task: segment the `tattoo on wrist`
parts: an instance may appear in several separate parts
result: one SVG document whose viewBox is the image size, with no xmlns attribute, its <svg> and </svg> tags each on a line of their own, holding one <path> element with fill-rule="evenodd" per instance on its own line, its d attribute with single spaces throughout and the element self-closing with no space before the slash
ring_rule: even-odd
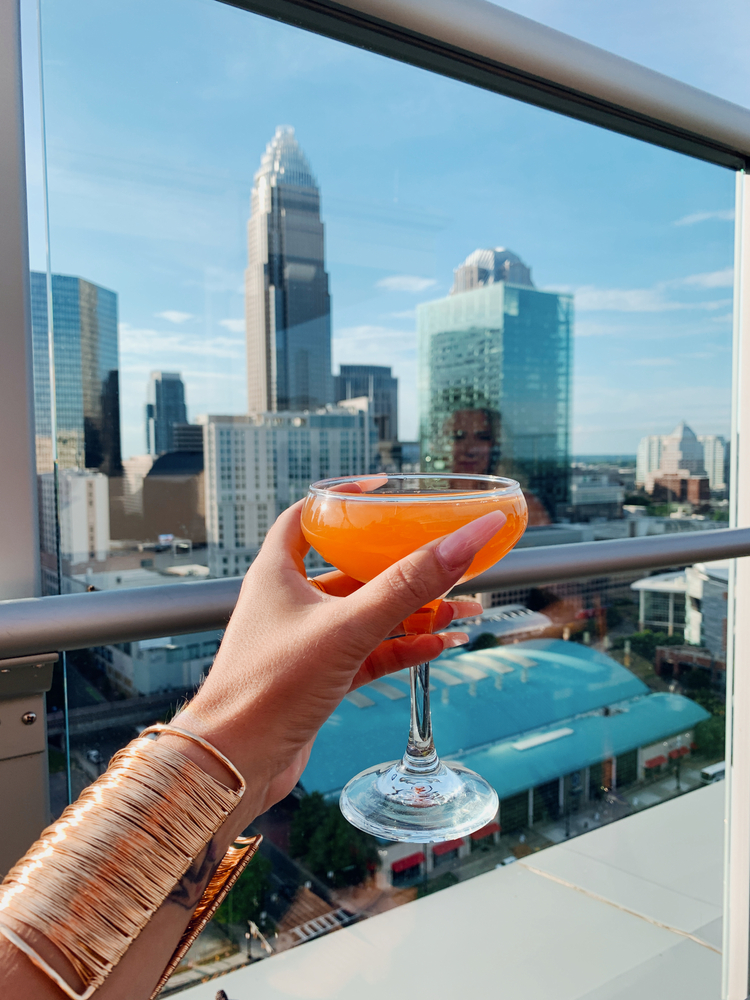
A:
<svg viewBox="0 0 750 1000">
<path fill-rule="evenodd" d="M 217 848 L 213 838 L 206 846 L 205 850 L 193 863 L 166 899 L 166 903 L 173 903 L 190 912 L 194 911 L 211 877 L 218 866 L 221 858 L 217 856 Z"/>
</svg>

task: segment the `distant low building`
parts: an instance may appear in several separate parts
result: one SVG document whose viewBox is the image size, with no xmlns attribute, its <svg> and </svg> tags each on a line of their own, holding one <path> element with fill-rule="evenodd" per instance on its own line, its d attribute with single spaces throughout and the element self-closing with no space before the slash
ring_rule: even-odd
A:
<svg viewBox="0 0 750 1000">
<path fill-rule="evenodd" d="M 203 453 L 203 428 L 201 424 L 193 424 L 183 423 L 181 424 L 174 424 L 172 428 L 173 442 L 173 451 L 178 452 L 188 452 Z"/>
<path fill-rule="evenodd" d="M 663 632 L 670 636 L 683 634 L 685 626 L 685 597 L 687 590 L 686 572 L 682 570 L 652 575 L 638 580 L 631 585 L 631 589 L 639 595 L 639 614 L 638 625 L 639 631 L 649 630 L 655 632 Z"/>
<path fill-rule="evenodd" d="M 383 441 L 378 441 L 377 445 L 378 459 L 378 471 L 389 473 L 411 473 L 420 471 L 420 453 L 419 442 Z"/>
<path fill-rule="evenodd" d="M 127 696 L 140 695 L 150 695 L 161 691 L 190 689 L 199 685 L 210 668 L 219 646 L 222 632 L 215 630 L 196 633 L 120 644 L 101 648 L 97 651 L 99 664 L 117 689 Z"/>
<path fill-rule="evenodd" d="M 707 648 L 717 660 L 726 661 L 727 649 L 728 587 L 730 565 L 728 560 L 695 564 L 686 570 L 687 593 L 685 638 L 689 643 Z"/>
<path fill-rule="evenodd" d="M 639 594 L 639 628 L 684 637 L 685 645 L 658 648 L 655 671 L 667 677 L 678 679 L 685 672 L 694 669 L 706 671 L 712 686 L 723 686 L 723 678 L 726 671 L 729 561 L 698 563 L 681 570 L 644 577 L 632 584 L 632 589 Z"/>
<path fill-rule="evenodd" d="M 716 659 L 709 649 L 688 644 L 679 646 L 657 646 L 655 653 L 654 672 L 666 681 L 690 684 L 695 673 L 705 675 L 705 685 L 719 695 L 724 695 L 726 679 L 726 659 Z"/>
<path fill-rule="evenodd" d="M 623 517 L 624 488 L 618 483 L 612 483 L 606 474 L 586 472 L 573 475 L 570 487 L 570 502 L 567 506 L 558 508 L 558 512 L 574 521 L 589 521 L 596 518 L 615 519 Z"/>
<path fill-rule="evenodd" d="M 642 438 L 638 445 L 635 483 L 651 494 L 656 489 L 657 498 L 671 502 L 683 500 L 697 504 L 710 501 L 710 491 L 722 491 L 727 489 L 729 474 L 729 446 L 723 437 L 716 435 L 696 435 L 683 420 L 670 435 L 652 435 Z M 705 484 L 696 481 L 705 477 Z"/>
<path fill-rule="evenodd" d="M 550 636 L 554 622 L 546 615 L 519 604 L 512 604 L 485 609 L 480 615 L 469 618 L 455 620 L 447 627 L 447 631 L 458 630 L 468 635 L 470 647 L 483 637 L 506 643 Z"/>
<path fill-rule="evenodd" d="M 709 479 L 705 476 L 672 474 L 659 473 L 652 478 L 647 486 L 647 490 L 655 502 L 668 503 L 686 502 L 697 506 L 710 502 L 711 494 Z"/>
<path fill-rule="evenodd" d="M 440 736 L 441 754 L 485 776 L 501 798 L 498 821 L 504 833 L 558 820 L 582 803 L 599 799 L 608 791 L 630 787 L 671 766 L 674 761 L 690 754 L 696 725 L 710 716 L 702 707 L 682 695 L 651 691 L 637 676 L 605 654 L 580 644 L 551 639 L 538 639 L 469 652 L 451 650 L 432 662 L 433 723 Z M 377 760 L 393 759 L 401 747 L 404 713 L 408 707 L 408 678 L 397 674 L 352 691 L 321 729 L 300 783 L 306 789 L 334 797 L 353 774 Z M 459 855 L 466 842 L 459 839 L 433 855 L 449 849 Z M 423 861 L 404 851 L 411 867 L 419 869 Z M 342 740 L 349 752 L 341 754 Z"/>
<path fill-rule="evenodd" d="M 190 539 L 195 544 L 206 544 L 206 536 L 203 455 L 197 452 L 169 452 L 157 457 L 143 482 L 143 532 L 139 537 L 145 540 L 154 541 L 166 534 Z"/>
<path fill-rule="evenodd" d="M 685 501 L 697 506 L 711 500 L 709 477 L 706 475 L 703 447 L 694 432 L 683 420 L 672 434 L 663 438 L 659 468 L 648 473 L 645 479 L 645 489 L 658 502 L 680 502 Z"/>
</svg>

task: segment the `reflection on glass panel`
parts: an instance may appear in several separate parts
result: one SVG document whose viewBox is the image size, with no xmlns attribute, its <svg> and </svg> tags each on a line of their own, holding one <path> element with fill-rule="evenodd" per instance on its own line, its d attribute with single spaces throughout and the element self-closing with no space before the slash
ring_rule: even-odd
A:
<svg viewBox="0 0 750 1000">
<path fill-rule="evenodd" d="M 207 0 L 112 0 L 96 5 L 42 0 L 52 274 L 32 260 L 35 382 L 45 588 L 70 592 L 162 585 L 241 575 L 250 567 L 274 519 L 317 479 L 376 471 L 492 473 L 520 480 L 531 519 L 520 547 L 711 529 L 728 522 L 732 173 L 574 122 Z M 502 800 L 497 818 L 471 836 L 439 845 L 379 842 L 346 825 L 336 804 L 339 791 L 357 771 L 402 753 L 408 714 L 408 677 L 398 673 L 351 693 L 324 727 L 298 788 L 253 825 L 266 837 L 260 852 L 174 979 L 185 987 L 210 974 L 219 955 L 253 961 L 700 788 L 722 776 L 728 565 L 707 564 L 481 594 L 483 614 L 459 625 L 471 641 L 434 662 L 432 704 L 442 755 L 480 771 Z M 75 795 L 138 730 L 170 715 L 210 668 L 222 634 L 209 632 L 76 651 L 67 657 L 72 790 Z M 48 700 L 54 809 L 64 805 L 64 695 L 57 679 Z M 46 363 L 50 307 L 55 354 L 53 379 Z M 56 391 L 56 436 L 48 402 Z M 325 564 L 311 551 L 309 570 Z"/>
<path fill-rule="evenodd" d="M 530 524 L 549 524 L 568 500 L 570 459 L 572 316 L 572 297 L 538 290 L 533 286 L 530 271 L 513 253 L 497 250 L 476 250 L 456 269 L 450 296 L 419 305 L 417 315 L 419 350 L 421 448 L 423 469 L 501 475 L 520 481 L 530 508 Z"/>
</svg>

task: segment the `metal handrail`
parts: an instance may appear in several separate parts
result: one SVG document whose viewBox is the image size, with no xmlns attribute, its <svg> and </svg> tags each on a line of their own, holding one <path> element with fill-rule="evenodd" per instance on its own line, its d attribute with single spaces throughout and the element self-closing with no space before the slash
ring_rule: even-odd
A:
<svg viewBox="0 0 750 1000">
<path fill-rule="evenodd" d="M 750 111 L 742 107 L 534 21 L 485 0 L 307 0 L 221 0 L 226 3 L 487 89 L 659 145 L 725 166 L 743 168 L 750 160 Z"/>
<path fill-rule="evenodd" d="M 225 627 L 235 606 L 242 581 L 237 578 L 0 602 L 0 659 L 190 633 Z M 545 546 L 516 550 L 486 573 L 456 589 L 456 593 L 476 593 L 667 567 L 750 555 L 750 527 L 652 536 L 641 538 Z"/>
</svg>

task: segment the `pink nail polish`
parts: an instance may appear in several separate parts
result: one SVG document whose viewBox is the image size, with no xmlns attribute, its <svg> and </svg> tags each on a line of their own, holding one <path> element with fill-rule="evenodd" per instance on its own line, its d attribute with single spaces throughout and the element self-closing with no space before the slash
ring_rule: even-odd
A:
<svg viewBox="0 0 750 1000">
<path fill-rule="evenodd" d="M 467 634 L 462 632 L 451 632 L 449 633 L 437 633 L 442 640 L 444 650 L 465 644 L 469 642 L 469 638 Z"/>
<path fill-rule="evenodd" d="M 453 571 L 466 565 L 481 547 L 500 530 L 507 520 L 506 515 L 501 511 L 493 511 L 463 526 L 444 538 L 438 545 L 435 551 L 440 561 L 447 570 Z"/>
</svg>

